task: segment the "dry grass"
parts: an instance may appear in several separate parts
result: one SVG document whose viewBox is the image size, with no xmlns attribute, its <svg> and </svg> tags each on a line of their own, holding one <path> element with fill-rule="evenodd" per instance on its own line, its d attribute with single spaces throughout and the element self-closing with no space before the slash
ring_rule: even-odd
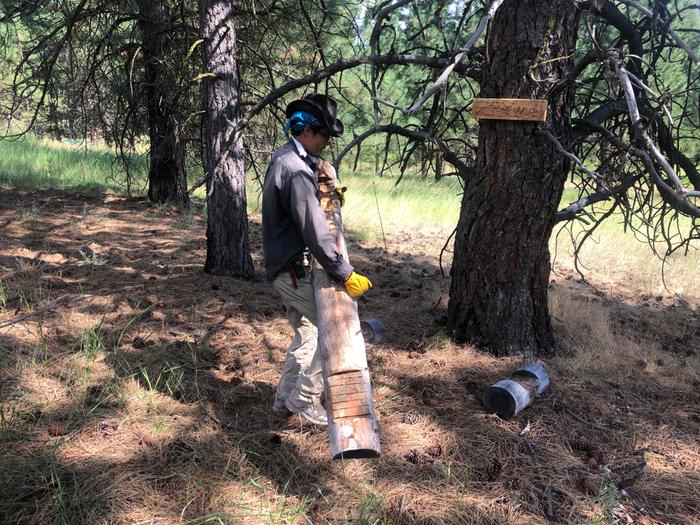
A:
<svg viewBox="0 0 700 525">
<path fill-rule="evenodd" d="M 532 407 L 508 422 L 484 413 L 479 399 L 484 389 L 519 365 L 520 358 L 495 359 L 472 348 L 453 345 L 441 331 L 447 286 L 427 248 L 443 244 L 439 238 L 423 235 L 414 244 L 408 235 L 389 238 L 390 254 L 371 246 L 352 245 L 354 263 L 374 278 L 375 290 L 360 302 L 361 317 L 382 319 L 387 327 L 388 344 L 367 346 L 381 427 L 383 454 L 379 461 L 330 461 L 326 432 L 270 415 L 269 406 L 289 338 L 284 312 L 272 288 L 260 280 L 245 283 L 201 273 L 205 247 L 201 212 L 185 220 L 166 209 L 150 208 L 146 202 L 51 193 L 3 195 L 0 205 L 0 276 L 4 301 L 0 322 L 33 312 L 38 314 L 0 330 L 0 523 L 204 523 L 519 524 L 545 523 L 548 499 L 559 523 L 697 523 L 700 512 L 700 431 L 697 297 L 646 294 L 601 272 L 588 276 L 597 289 L 580 282 L 566 262 L 557 263 L 551 286 L 551 308 L 563 355 L 548 362 L 553 388 Z M 254 258 L 260 269 L 259 229 L 253 223 Z M 41 215 L 16 212 L 34 206 Z"/>
</svg>

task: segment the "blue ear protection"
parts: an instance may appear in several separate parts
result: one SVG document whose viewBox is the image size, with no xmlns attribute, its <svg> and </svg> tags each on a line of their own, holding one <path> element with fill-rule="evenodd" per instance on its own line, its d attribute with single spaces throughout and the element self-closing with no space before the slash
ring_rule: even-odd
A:
<svg viewBox="0 0 700 525">
<path fill-rule="evenodd" d="M 300 111 L 293 114 L 287 121 L 284 127 L 284 132 L 289 133 L 291 131 L 296 133 L 300 132 L 308 125 L 315 129 L 319 129 L 323 126 L 314 116 L 307 112 Z"/>
</svg>

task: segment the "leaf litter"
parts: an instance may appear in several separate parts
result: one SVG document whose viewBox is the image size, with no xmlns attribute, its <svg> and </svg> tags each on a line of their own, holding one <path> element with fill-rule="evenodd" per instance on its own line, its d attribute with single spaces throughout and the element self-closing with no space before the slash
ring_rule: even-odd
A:
<svg viewBox="0 0 700 525">
<path fill-rule="evenodd" d="M 360 303 L 360 317 L 382 319 L 387 329 L 387 344 L 367 346 L 382 441 L 382 457 L 377 461 L 331 461 L 325 431 L 271 413 L 270 406 L 290 335 L 281 301 L 260 277 L 248 283 L 202 273 L 205 250 L 204 215 L 195 213 L 188 229 L 173 228 L 179 214 L 138 199 L 78 196 L 59 192 L 14 193 L 0 202 L 0 220 L 7 222 L 0 245 L 0 278 L 11 305 L 0 312 L 0 323 L 37 311 L 36 315 L 0 330 L 1 439 L 0 488 L 6 497 L 0 515 L 15 522 L 44 523 L 58 519 L 57 490 L 84 521 L 130 523 L 157 518 L 160 523 L 194 522 L 215 514 L 232 523 L 261 523 L 261 516 L 277 516 L 276 523 L 338 523 L 370 517 L 379 523 L 582 523 L 693 523 L 700 509 L 700 433 L 697 298 L 647 300 L 604 275 L 592 276 L 600 293 L 594 294 L 561 263 L 549 293 L 562 355 L 549 361 L 552 388 L 518 417 L 505 421 L 484 413 L 479 394 L 520 365 L 524 356 L 496 359 L 473 348 L 451 344 L 443 329 L 449 280 L 441 278 L 435 256 L 413 257 L 410 236 L 388 244 L 391 250 L 355 243 L 350 248 L 353 263 L 373 278 L 375 288 Z M 39 201 L 46 211 L 31 223 L 15 216 L 16 205 Z M 251 222 L 252 255 L 261 274 L 259 216 Z M 89 331 L 103 343 L 95 353 L 81 351 L 82 336 Z M 76 300 L 42 311 L 63 295 Z M 89 259 L 77 251 L 89 245 Z"/>
</svg>

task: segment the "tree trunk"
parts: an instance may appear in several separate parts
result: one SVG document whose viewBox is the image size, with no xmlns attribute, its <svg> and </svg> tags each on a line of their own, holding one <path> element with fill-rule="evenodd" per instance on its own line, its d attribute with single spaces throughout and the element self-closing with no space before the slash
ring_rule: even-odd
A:
<svg viewBox="0 0 700 525">
<path fill-rule="evenodd" d="M 487 37 L 486 62 L 482 78 L 480 98 L 548 99 L 547 123 L 483 120 L 480 124 L 475 176 L 465 188 L 456 234 L 448 317 L 448 330 L 457 342 L 474 342 L 496 355 L 517 353 L 548 355 L 555 350 L 547 303 L 550 262 L 548 244 L 569 167 L 568 163 L 547 138 L 535 132 L 539 126 L 548 127 L 565 146 L 568 141 L 573 96 L 571 90 L 556 90 L 550 95 L 548 91 L 570 71 L 574 60 L 570 57 L 575 47 L 579 11 L 572 0 L 506 0 L 496 12 Z"/>
<path fill-rule="evenodd" d="M 145 75 L 146 97 L 150 144 L 149 184 L 148 195 L 150 201 L 156 203 L 172 203 L 184 208 L 189 208 L 185 162 L 186 148 L 181 136 L 180 122 L 182 122 L 175 93 L 176 75 L 168 66 L 165 59 L 172 51 L 169 35 L 169 17 L 164 4 L 161 0 L 138 0 L 140 14 L 139 23 L 142 33 Z"/>
<path fill-rule="evenodd" d="M 203 0 L 201 7 L 201 35 L 204 41 L 204 71 L 215 74 L 210 78 L 206 78 L 203 83 L 204 111 L 205 109 L 203 162 L 207 174 L 211 172 L 221 155 L 229 133 L 238 126 L 240 119 L 240 104 L 236 58 L 236 31 L 233 16 L 233 3 L 214 0 Z M 245 184 L 243 139 L 240 135 L 231 148 L 225 161 L 216 168 L 216 174 L 207 183 L 208 224 L 207 229 L 207 256 L 205 264 L 205 272 L 216 275 L 224 275 L 247 279 L 253 279 L 254 267 L 250 255 Z"/>
</svg>

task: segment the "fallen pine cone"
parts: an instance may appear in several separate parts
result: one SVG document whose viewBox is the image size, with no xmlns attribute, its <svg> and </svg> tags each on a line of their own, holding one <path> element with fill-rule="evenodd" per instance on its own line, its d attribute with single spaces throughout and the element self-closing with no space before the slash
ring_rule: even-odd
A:
<svg viewBox="0 0 700 525">
<path fill-rule="evenodd" d="M 420 414 L 419 414 L 415 412 L 408 412 L 410 413 L 404 415 L 402 418 L 401 422 L 406 424 L 413 425 L 419 422 L 421 418 Z"/>
<path fill-rule="evenodd" d="M 402 457 L 410 463 L 419 465 L 432 463 L 434 462 L 434 458 L 428 454 L 414 449 Z"/>
<path fill-rule="evenodd" d="M 581 451 L 587 453 L 593 449 L 591 443 L 584 438 L 573 438 L 569 439 L 569 443 L 573 450 Z"/>
<path fill-rule="evenodd" d="M 491 464 L 485 468 L 484 472 L 486 481 L 493 482 L 497 480 L 501 473 L 503 467 L 501 463 L 498 458 L 494 458 Z"/>
<path fill-rule="evenodd" d="M 577 486 L 580 490 L 586 494 L 591 495 L 596 494 L 598 490 L 596 485 L 591 478 L 586 477 L 582 477 L 577 481 Z"/>
<path fill-rule="evenodd" d="M 440 403 L 437 399 L 438 395 L 434 389 L 430 387 L 426 387 L 421 393 L 421 398 L 424 404 L 428 406 L 433 407 L 437 406 Z"/>
<path fill-rule="evenodd" d="M 64 430 L 63 427 L 56 423 L 51 423 L 48 427 L 48 434 L 53 437 L 55 437 L 60 436 L 64 434 Z"/>
<path fill-rule="evenodd" d="M 600 465 L 604 464 L 604 456 L 602 451 L 599 447 L 592 446 L 586 453 L 587 457 L 593 459 Z"/>
<path fill-rule="evenodd" d="M 442 455 L 442 448 L 440 444 L 436 444 L 431 446 L 426 449 L 426 453 L 431 456 L 435 458 L 436 458 Z"/>
</svg>

